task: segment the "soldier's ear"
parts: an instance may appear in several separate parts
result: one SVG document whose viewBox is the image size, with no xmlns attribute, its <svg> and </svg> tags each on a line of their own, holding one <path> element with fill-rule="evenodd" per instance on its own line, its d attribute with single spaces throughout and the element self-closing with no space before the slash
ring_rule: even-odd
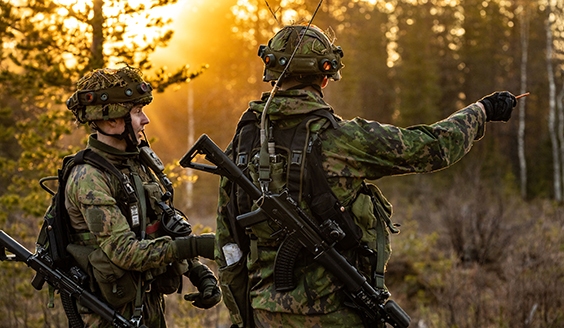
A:
<svg viewBox="0 0 564 328">
<path fill-rule="evenodd" d="M 327 85 L 329 80 L 328 79 L 325 75 L 324 77 L 321 85 L 321 88 L 325 88 Z"/>
</svg>

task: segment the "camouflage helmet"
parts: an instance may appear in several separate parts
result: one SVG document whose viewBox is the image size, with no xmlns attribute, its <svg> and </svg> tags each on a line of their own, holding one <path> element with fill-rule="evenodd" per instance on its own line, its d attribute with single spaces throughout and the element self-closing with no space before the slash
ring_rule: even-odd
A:
<svg viewBox="0 0 564 328">
<path fill-rule="evenodd" d="M 265 66 L 264 69 L 263 81 L 267 82 L 279 79 L 303 33 L 307 30 L 306 34 L 300 44 L 295 56 L 287 70 L 287 76 L 320 75 L 326 76 L 335 81 L 340 80 L 341 76 L 340 71 L 344 66 L 341 61 L 343 54 L 341 47 L 336 46 L 332 43 L 324 32 L 316 26 L 296 25 L 291 25 L 285 27 L 277 33 L 269 40 L 268 45 L 261 45 L 258 54 L 261 58 Z"/>
<path fill-rule="evenodd" d="M 147 105 L 153 100 L 151 85 L 143 80 L 141 73 L 138 69 L 128 66 L 117 69 L 107 68 L 95 70 L 87 74 L 78 81 L 77 86 L 78 90 L 67 100 L 66 104 L 69 110 L 71 110 L 79 122 L 84 123 L 99 120 L 106 120 L 118 118 L 126 116 L 135 105 L 140 104 Z"/>
</svg>

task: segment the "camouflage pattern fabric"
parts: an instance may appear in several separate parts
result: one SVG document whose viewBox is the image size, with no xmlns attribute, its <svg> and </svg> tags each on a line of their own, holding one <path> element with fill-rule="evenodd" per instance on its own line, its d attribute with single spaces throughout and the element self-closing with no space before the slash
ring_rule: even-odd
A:
<svg viewBox="0 0 564 328">
<path fill-rule="evenodd" d="M 334 45 L 329 36 L 318 27 L 313 25 L 308 28 L 306 34 L 302 37 L 303 33 L 307 30 L 305 25 L 291 25 L 285 27 L 276 34 L 268 43 L 265 54 L 274 54 L 276 58 L 290 57 L 299 42 L 299 47 L 295 54 L 295 59 L 291 62 L 287 72 L 288 76 L 305 74 L 306 75 L 314 75 L 319 74 L 329 76 L 332 80 L 336 81 L 340 80 L 341 76 L 340 71 L 344 66 L 340 59 L 343 55 L 342 50 Z M 278 80 L 282 72 L 287 68 L 278 61 L 265 63 L 265 68 L 263 80 L 268 81 Z M 323 71 L 316 66 L 305 68 L 295 64 L 301 58 L 317 58 L 317 63 L 321 63 L 324 58 L 334 62 L 332 67 Z"/>
<path fill-rule="evenodd" d="M 97 69 L 88 73 L 77 82 L 77 89 L 80 91 L 84 90 L 97 91 L 101 94 L 98 97 L 104 96 L 108 98 L 108 103 L 86 106 L 83 108 L 80 106 L 72 108 L 73 113 L 80 122 L 86 122 L 105 119 L 105 120 L 123 117 L 137 104 L 141 104 L 146 105 L 152 102 L 153 98 L 151 91 L 141 94 L 135 89 L 133 89 L 131 99 L 116 102 L 114 98 L 123 98 L 124 91 L 130 82 L 140 83 L 144 82 L 141 71 L 138 69 L 127 66 L 117 69 L 107 68 L 101 69 Z"/>
<path fill-rule="evenodd" d="M 340 121 L 338 129 L 326 129 L 320 136 L 322 144 L 322 164 L 329 176 L 329 184 L 343 205 L 350 206 L 365 179 L 373 180 L 386 176 L 431 172 L 445 168 L 457 162 L 470 150 L 474 141 L 480 139 L 484 135 L 486 116 L 484 110 L 477 104 L 473 104 L 456 112 L 446 119 L 430 125 L 419 125 L 406 128 L 401 128 L 359 118 Z M 297 288 L 288 292 L 276 292 L 273 281 L 273 267 L 279 242 L 270 235 L 278 229 L 267 221 L 252 227 L 253 232 L 258 238 L 256 255 L 251 251 L 247 258 L 250 288 L 250 300 L 256 321 L 262 326 L 278 327 L 282 321 L 285 327 L 321 326 L 325 327 L 362 326 L 360 318 L 343 304 L 347 299 L 342 290 L 342 284 L 308 255 L 299 256 L 295 268 Z M 317 94 L 302 90 L 278 91 L 268 111 L 269 117 L 272 121 L 281 120 L 289 126 L 299 123 L 300 115 L 328 105 Z M 231 235 L 227 204 L 230 200 L 230 182 L 223 177 L 220 184 L 220 189 L 216 237 L 217 244 L 216 259 L 220 268 L 226 268 L 227 264 L 221 250 L 224 245 L 235 242 Z M 250 108 L 260 113 L 269 94 L 263 94 L 261 101 L 250 102 Z M 311 127 L 312 132 L 318 130 L 326 122 L 322 119 Z M 354 264 L 355 254 L 350 251 L 342 254 Z M 245 287 L 229 286 L 233 290 Z M 237 309 L 230 309 L 233 315 Z"/>
<path fill-rule="evenodd" d="M 119 208 L 115 196 L 120 191 L 118 182 L 113 180 L 111 174 L 102 171 L 88 164 L 82 164 L 74 167 L 67 183 L 66 190 L 67 199 L 66 204 L 71 220 L 72 227 L 78 232 L 91 232 L 95 237 L 96 243 L 114 264 L 125 270 L 142 272 L 152 269 L 161 269 L 176 259 L 176 252 L 169 236 L 164 236 L 152 239 L 137 240 L 135 233 L 131 230 L 128 221 Z M 125 172 L 133 171 L 138 173 L 142 181 L 153 181 L 137 159 L 138 152 L 123 152 L 98 141 L 92 134 L 89 139 L 88 147 L 104 157 L 115 166 Z M 145 310 L 148 316 L 144 317 L 145 322 L 159 322 L 148 327 L 165 327 L 164 320 L 164 304 L 162 295 L 158 294 L 149 296 L 145 299 Z M 87 327 L 104 327 L 108 326 L 99 317 L 92 314 L 85 317 L 88 323 Z M 128 304 L 121 310 L 127 312 L 132 308 L 133 304 Z"/>
</svg>

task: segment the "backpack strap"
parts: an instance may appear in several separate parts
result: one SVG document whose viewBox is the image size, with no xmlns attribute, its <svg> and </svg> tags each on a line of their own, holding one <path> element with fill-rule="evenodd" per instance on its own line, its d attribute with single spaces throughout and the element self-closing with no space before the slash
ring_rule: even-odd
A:
<svg viewBox="0 0 564 328">
<path fill-rule="evenodd" d="M 248 109 L 242 116 L 238 123 L 235 135 L 231 143 L 233 155 L 233 159 L 235 163 L 242 171 L 246 173 L 248 164 L 250 160 L 254 145 L 259 143 L 259 121 L 257 115 L 252 110 Z M 241 187 L 232 182 L 230 197 L 230 201 L 227 207 L 228 211 L 230 228 L 234 239 L 241 250 L 245 253 L 249 250 L 250 244 L 249 238 L 245 231 L 237 222 L 236 217 L 241 214 L 251 212 L 252 201 L 248 195 Z"/>
<path fill-rule="evenodd" d="M 321 159 L 321 142 L 317 137 L 314 141 L 312 136 L 311 145 L 308 149 L 307 164 L 307 184 L 306 191 L 310 197 L 307 197 L 306 200 L 310 209 L 319 222 L 329 219 L 337 223 L 345 233 L 345 238 L 338 242 L 338 246 L 342 249 L 351 249 L 357 247 L 362 236 L 362 231 L 355 222 L 350 212 L 344 208 L 330 187 L 328 180 L 328 176 L 322 166 Z"/>
<path fill-rule="evenodd" d="M 137 236 L 140 236 L 142 230 L 140 222 L 140 216 L 144 221 L 144 214 L 142 208 L 140 209 L 141 204 L 133 186 L 132 185 L 127 175 L 122 172 L 100 155 L 88 148 L 80 151 L 74 156 L 74 165 L 87 163 L 103 171 L 111 174 L 117 178 L 126 194 L 127 198 L 127 204 L 131 217 L 130 225 L 135 232 Z M 143 192 L 143 188 L 139 190 L 140 196 Z"/>
<path fill-rule="evenodd" d="M 297 127 L 291 142 L 288 171 L 288 177 L 287 186 L 292 198 L 299 202 L 302 200 L 303 196 L 305 181 L 305 167 L 308 156 L 311 152 L 314 138 L 311 134 L 310 129 L 311 124 L 321 118 L 325 118 L 331 123 L 331 127 L 335 129 L 339 128 L 336 118 L 329 110 L 323 109 L 319 109 L 308 114 L 308 115 Z M 317 131 L 317 133 L 321 133 L 323 131 Z"/>
</svg>

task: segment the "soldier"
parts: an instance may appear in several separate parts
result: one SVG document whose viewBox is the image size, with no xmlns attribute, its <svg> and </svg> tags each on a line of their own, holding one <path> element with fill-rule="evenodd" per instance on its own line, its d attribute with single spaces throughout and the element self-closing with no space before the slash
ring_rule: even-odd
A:
<svg viewBox="0 0 564 328">
<path fill-rule="evenodd" d="M 279 88 L 266 109 L 270 93 L 263 94 L 261 100 L 251 102 L 248 110 L 243 114 L 227 153 L 262 190 L 279 193 L 285 188 L 304 210 L 320 221 L 330 215 L 348 235 L 335 246 L 367 279 L 372 286 L 387 296 L 383 278 L 386 263 L 390 255 L 389 234 L 399 232 L 390 220 L 391 206 L 374 185 L 365 182 L 386 176 L 430 172 L 450 166 L 467 154 L 473 143 L 484 135 L 486 122 L 509 120 L 516 98 L 508 92 L 496 92 L 434 124 L 401 128 L 359 118 L 350 121 L 339 118 L 324 100 L 322 90 L 330 80 L 338 81 L 341 77 L 343 51 L 332 43 L 321 30 L 312 26 L 295 25 L 283 27 L 259 52 L 265 66 L 263 81 L 272 83 L 280 79 Z M 274 282 L 274 264 L 278 249 L 285 236 L 278 226 L 269 219 L 245 229 L 239 226 L 236 217 L 254 210 L 257 206 L 235 185 L 223 177 L 221 181 L 216 236 L 216 260 L 220 268 L 220 280 L 225 303 L 229 309 L 234 327 L 371 327 L 378 326 L 368 322 L 354 309 L 348 306 L 342 283 L 311 257 L 310 253 L 297 256 L 293 274 L 297 286 L 293 289 L 280 290 Z M 297 45 L 298 49 L 292 62 L 287 63 Z M 290 65 L 285 76 L 281 76 L 286 65 Z M 261 147 L 261 142 L 268 143 L 268 147 Z"/>
<path fill-rule="evenodd" d="M 172 206 L 172 185 L 161 170 L 165 168 L 144 139 L 144 128 L 150 122 L 143 110 L 153 99 L 151 85 L 143 81 L 140 70 L 127 66 L 117 69 L 104 68 L 92 71 L 77 82 L 78 90 L 66 103 L 80 123 L 88 123 L 95 133 L 89 135 L 87 150 L 101 156 L 109 166 L 106 170 L 87 163 L 77 164 L 73 167 L 66 185 L 65 206 L 69 214 L 73 233 L 70 237 L 71 244 L 67 248 L 77 261 L 90 275 L 90 289 L 127 318 L 137 320 L 151 328 L 166 327 L 163 294 L 173 293 L 181 287 L 182 276 L 186 275 L 200 292 L 184 296 L 196 306 L 202 308 L 211 308 L 221 300 L 221 293 L 214 275 L 209 268 L 198 261 L 198 256 L 213 259 L 214 234 L 192 235 L 190 226 L 184 215 Z M 85 327 L 111 327 L 111 323 L 107 322 L 79 305 L 78 309 Z M 117 174 L 110 174 L 113 168 L 117 168 Z M 117 178 L 121 173 L 125 181 Z"/>
</svg>

